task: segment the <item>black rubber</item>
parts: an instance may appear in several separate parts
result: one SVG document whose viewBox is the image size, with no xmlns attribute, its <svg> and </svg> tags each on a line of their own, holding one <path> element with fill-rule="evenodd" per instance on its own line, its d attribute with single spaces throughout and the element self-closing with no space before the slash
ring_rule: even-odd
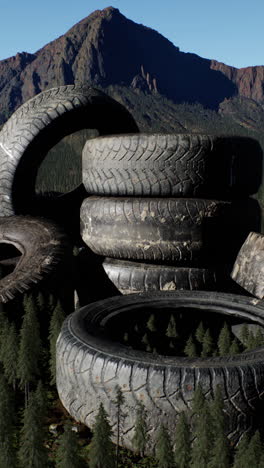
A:
<svg viewBox="0 0 264 468">
<path fill-rule="evenodd" d="M 42 218 L 32 218 L 28 216 L 13 216 L 0 218 L 0 244 L 11 244 L 21 253 L 20 257 L 9 260 L 5 258 L 2 264 L 8 264 L 15 267 L 12 272 L 0 280 L 0 302 L 6 302 L 44 280 L 53 273 L 68 254 L 70 250 L 70 245 L 66 236 L 55 224 Z"/>
<path fill-rule="evenodd" d="M 110 258 L 106 258 L 103 263 L 103 267 L 106 273 L 117 289 L 123 294 L 140 293 L 154 291 L 185 290 L 199 290 L 212 291 L 221 290 L 227 282 L 227 275 L 222 272 L 207 268 L 196 268 L 180 267 L 164 265 L 137 263 L 139 262 L 126 261 Z"/>
<path fill-rule="evenodd" d="M 94 252 L 100 255 L 123 259 L 144 260 L 159 262 L 177 262 L 182 265 L 204 260 L 211 248 L 212 239 L 221 233 L 221 224 L 225 218 L 230 207 L 229 202 L 199 199 L 153 198 L 97 197 L 87 197 L 81 207 L 81 234 L 84 241 Z"/>
<path fill-rule="evenodd" d="M 70 85 L 51 89 L 43 92 L 29 100 L 18 109 L 5 124 L 0 133 L 0 216 L 8 216 L 14 214 L 29 214 L 34 197 L 35 181 L 38 167 L 48 151 L 52 147 L 66 135 L 85 128 L 96 128 L 102 135 L 115 133 L 134 132 L 138 131 L 137 125 L 130 114 L 123 106 L 100 91 L 87 86 L 76 85 Z"/>
<path fill-rule="evenodd" d="M 77 311 L 66 319 L 57 342 L 57 388 L 62 403 L 73 417 L 89 426 L 93 424 L 100 402 L 102 402 L 110 417 L 111 424 L 115 424 L 115 408 L 112 402 L 115 396 L 115 387 L 119 384 L 125 398 L 124 411 L 128 415 L 123 426 L 124 444 L 130 448 L 136 414 L 136 404 L 139 399 L 144 403 L 148 414 L 147 422 L 152 436 L 163 421 L 173 436 L 179 413 L 191 407 L 195 388 L 200 384 L 206 397 L 210 399 L 214 394 L 217 385 L 221 386 L 228 422 L 227 427 L 230 438 L 236 441 L 240 435 L 252 426 L 252 419 L 263 406 L 264 390 L 264 347 L 233 356 L 203 358 L 191 358 L 164 356 L 135 350 L 104 336 L 104 330 L 123 320 L 127 320 L 139 309 L 155 310 L 162 314 L 164 309 L 185 309 L 187 314 L 189 308 L 214 314 L 215 312 L 238 318 L 242 321 L 252 321 L 264 327 L 264 303 L 256 299 L 230 294 L 195 291 L 179 291 L 114 297 L 88 305 Z"/>
<path fill-rule="evenodd" d="M 188 197 L 197 197 L 222 199 L 256 192 L 261 181 L 261 170 L 262 152 L 259 144 L 251 138 L 197 134 L 138 134 L 134 135 L 125 135 L 101 137 L 87 141 L 83 150 L 83 183 L 90 194 L 118 196 Z"/>
</svg>

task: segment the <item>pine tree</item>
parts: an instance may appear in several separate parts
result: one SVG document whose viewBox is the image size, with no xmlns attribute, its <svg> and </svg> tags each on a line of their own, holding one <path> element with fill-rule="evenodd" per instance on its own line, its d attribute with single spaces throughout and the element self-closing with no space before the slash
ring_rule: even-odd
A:
<svg viewBox="0 0 264 468">
<path fill-rule="evenodd" d="M 249 331 L 247 342 L 246 349 L 248 351 L 252 350 L 256 348 L 256 341 L 254 333 L 251 331 Z"/>
<path fill-rule="evenodd" d="M 148 330 L 152 332 L 156 332 L 157 331 L 156 320 L 155 315 L 153 314 L 151 314 L 148 320 L 147 325 Z"/>
<path fill-rule="evenodd" d="M 258 347 L 263 345 L 263 335 L 261 329 L 259 328 L 256 333 L 256 335 L 253 331 L 249 331 L 248 333 L 246 349 L 248 351 L 255 349 Z"/>
<path fill-rule="evenodd" d="M 142 457 L 144 457 L 144 454 L 148 438 L 147 433 L 146 412 L 145 408 L 142 402 L 138 402 L 137 410 L 135 426 L 135 432 L 133 438 L 133 448 L 134 446 L 136 452 Z"/>
<path fill-rule="evenodd" d="M 15 401 L 13 393 L 6 380 L 3 374 L 0 374 L 0 396 L 1 394 L 0 403 L 0 468 L 3 468 L 16 466 L 16 462 L 15 437 L 15 423 L 16 425 L 15 416 Z"/>
<path fill-rule="evenodd" d="M 8 383 L 12 385 L 12 386 L 15 391 L 16 385 L 17 374 L 18 368 L 18 347 L 17 345 L 18 341 L 18 337 L 14 323 L 12 323 L 7 326 L 7 333 L 2 351 L 2 364 L 3 362 L 4 373 Z"/>
<path fill-rule="evenodd" d="M 247 458 L 251 460 L 250 461 L 252 467 L 254 466 L 258 467 L 263 450 L 263 446 L 261 440 L 259 431 L 257 430 L 253 436 L 251 438 L 248 447 L 247 454 Z"/>
<path fill-rule="evenodd" d="M 186 345 L 184 349 L 184 354 L 190 358 L 198 356 L 197 355 L 197 350 L 196 345 L 193 339 L 193 337 L 194 336 L 190 335 L 186 343 Z"/>
<path fill-rule="evenodd" d="M 93 429 L 93 436 L 92 441 L 90 445 L 89 460 L 89 468 L 114 468 L 115 464 L 114 449 L 113 444 L 111 440 L 112 433 L 110 425 L 108 420 L 106 412 L 101 402 L 98 413 L 96 417 L 95 422 Z"/>
<path fill-rule="evenodd" d="M 255 346 L 258 347 L 263 345 L 264 343 L 264 338 L 262 330 L 259 328 L 258 327 L 257 332 L 255 336 Z"/>
<path fill-rule="evenodd" d="M 218 343 L 219 355 L 222 356 L 227 355 L 230 349 L 231 343 L 231 335 L 230 330 L 226 322 L 225 322 L 223 327 L 220 332 L 217 345 Z"/>
<path fill-rule="evenodd" d="M 233 339 L 230 347 L 229 352 L 228 354 L 232 356 L 240 353 L 240 350 L 239 343 L 236 337 L 233 338 L 235 339 Z"/>
<path fill-rule="evenodd" d="M 204 326 L 202 321 L 201 321 L 195 333 L 195 336 L 198 342 L 202 344 L 203 339 L 204 337 L 205 331 Z"/>
<path fill-rule="evenodd" d="M 224 403 L 222 395 L 222 393 L 220 385 L 216 385 L 215 392 L 213 400 L 210 403 L 210 411 L 212 419 L 212 429 L 214 437 L 218 435 L 221 432 L 225 432 L 226 423 L 226 419 L 224 411 Z"/>
<path fill-rule="evenodd" d="M 235 451 L 235 454 L 233 468 L 247 468 L 251 466 L 251 461 L 248 455 L 249 438 L 248 434 L 244 434 L 237 447 Z"/>
<path fill-rule="evenodd" d="M 239 336 L 240 338 L 240 340 L 244 346 L 245 347 L 247 347 L 247 342 L 249 334 L 248 324 L 243 324 L 241 328 Z"/>
<path fill-rule="evenodd" d="M 124 404 L 125 400 L 124 396 L 120 387 L 117 384 L 116 389 L 116 397 L 114 401 L 115 408 L 116 408 L 117 428 L 116 450 L 116 467 L 118 467 L 119 459 L 119 455 L 120 437 L 122 426 L 125 416 L 123 412 L 122 408 Z"/>
<path fill-rule="evenodd" d="M 257 467 L 258 468 L 263 468 L 264 466 L 264 450 L 263 450 L 260 456 L 259 463 Z"/>
<path fill-rule="evenodd" d="M 170 318 L 166 331 L 166 336 L 170 338 L 177 338 L 178 335 L 176 327 L 176 323 L 174 315 L 171 314 Z"/>
<path fill-rule="evenodd" d="M 202 348 L 201 357 L 206 357 L 211 355 L 213 351 L 214 344 L 213 341 L 209 328 L 205 332 L 202 343 Z"/>
<path fill-rule="evenodd" d="M 46 468 L 48 465 L 48 452 L 44 445 L 45 435 L 44 422 L 39 413 L 39 403 L 37 400 L 35 392 L 31 392 L 28 399 L 28 403 L 23 412 L 22 427 L 20 436 L 18 456 L 21 468 Z"/>
<path fill-rule="evenodd" d="M 37 319 L 35 305 L 31 295 L 24 300 L 24 308 L 25 312 L 20 333 L 20 340 L 18 358 L 18 377 L 20 381 L 20 388 L 24 387 L 25 395 L 25 405 L 27 404 L 29 393 L 29 386 L 30 382 L 35 382 L 40 373 L 41 345 L 39 330 L 39 324 Z"/>
<path fill-rule="evenodd" d="M 226 434 L 219 434 L 214 441 L 214 442 L 213 446 L 211 450 L 210 459 L 208 464 L 208 468 L 228 468 L 229 466 L 229 461 L 230 457 L 229 452 L 229 447 L 227 439 L 225 435 Z"/>
<path fill-rule="evenodd" d="M 88 466 L 81 457 L 80 454 L 80 449 L 77 438 L 76 433 L 72 431 L 71 425 L 68 421 L 64 426 L 64 430 L 63 434 L 59 436 L 58 441 L 58 447 L 56 452 L 55 463 L 55 468 L 84 468 Z"/>
<path fill-rule="evenodd" d="M 51 385 L 56 383 L 56 342 L 60 332 L 62 324 L 65 318 L 65 313 L 60 302 L 59 301 L 53 311 L 50 322 L 49 331 L 50 356 L 50 361 L 49 359 L 50 366 L 51 382 L 50 380 Z"/>
<path fill-rule="evenodd" d="M 200 384 L 198 384 L 197 387 L 194 392 L 194 395 L 192 403 L 192 413 L 198 415 L 203 408 L 205 403 L 205 398 L 203 393 L 202 388 Z"/>
<path fill-rule="evenodd" d="M 48 412 L 47 393 L 41 380 L 39 380 L 35 391 L 35 398 L 36 404 L 38 407 L 39 418 L 44 421 Z"/>
<path fill-rule="evenodd" d="M 1 444 L 0 453 L 0 468 L 4 468 L 15 467 L 17 466 L 17 458 L 16 451 L 14 447 L 14 443 L 10 443 L 10 441 L 6 441 Z"/>
<path fill-rule="evenodd" d="M 229 451 L 229 445 L 227 437 L 225 433 L 225 429 L 226 425 L 224 410 L 224 404 L 221 391 L 220 386 L 217 385 L 214 398 L 210 405 L 211 423 L 211 427 L 213 439 L 210 460 L 207 468 L 225 468 L 229 466 L 229 460 L 230 456 Z"/>
<path fill-rule="evenodd" d="M 186 415 L 183 411 L 179 417 L 176 427 L 175 440 L 175 448 L 174 457 L 177 468 L 189 468 L 190 456 L 190 446 L 191 448 L 190 439 L 190 428 L 188 424 Z"/>
<path fill-rule="evenodd" d="M 203 405 L 199 412 L 196 412 L 194 420 L 194 427 L 193 434 L 195 438 L 193 444 L 191 455 L 191 459 L 190 468 L 207 468 L 210 456 L 212 444 L 211 424 L 208 403 L 204 401 Z"/>
<path fill-rule="evenodd" d="M 162 423 L 159 431 L 157 439 L 155 454 L 155 457 L 158 464 L 158 468 L 172 468 L 175 466 L 174 463 L 174 458 L 171 441 L 170 440 L 169 434 L 166 428 Z"/>
</svg>

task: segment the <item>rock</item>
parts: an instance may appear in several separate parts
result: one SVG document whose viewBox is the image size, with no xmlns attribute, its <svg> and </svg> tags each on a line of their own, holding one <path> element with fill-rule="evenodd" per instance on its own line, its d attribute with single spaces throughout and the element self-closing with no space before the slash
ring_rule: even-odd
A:
<svg viewBox="0 0 264 468">
<path fill-rule="evenodd" d="M 247 291 L 259 299 L 264 299 L 264 236 L 251 231 L 246 240 L 242 246 L 239 252 L 231 274 L 232 279 Z"/>
</svg>

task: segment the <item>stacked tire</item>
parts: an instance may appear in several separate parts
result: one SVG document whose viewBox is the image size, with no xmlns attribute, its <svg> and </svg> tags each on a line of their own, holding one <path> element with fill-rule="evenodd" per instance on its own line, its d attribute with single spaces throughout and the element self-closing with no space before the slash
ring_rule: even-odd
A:
<svg viewBox="0 0 264 468">
<path fill-rule="evenodd" d="M 229 228 L 235 225 L 231 200 L 246 197 L 256 189 L 257 180 L 248 173 L 252 170 L 252 158 L 258 160 L 259 156 L 258 144 L 250 138 L 224 137 L 193 134 L 132 134 L 100 137 L 88 141 L 83 150 L 83 183 L 88 193 L 95 195 L 84 200 L 81 209 L 81 235 L 86 244 L 97 254 L 107 257 L 103 265 L 106 272 L 117 288 L 124 294 L 160 290 L 188 289 L 211 290 L 224 290 L 227 286 L 227 277 L 236 254 L 241 244 L 236 231 Z M 251 229 L 247 226 L 245 236 Z"/>
</svg>

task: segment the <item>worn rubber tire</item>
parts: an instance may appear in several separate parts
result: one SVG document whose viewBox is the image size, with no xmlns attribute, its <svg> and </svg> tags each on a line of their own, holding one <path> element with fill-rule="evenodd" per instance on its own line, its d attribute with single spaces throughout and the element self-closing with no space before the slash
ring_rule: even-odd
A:
<svg viewBox="0 0 264 468">
<path fill-rule="evenodd" d="M 21 254 L 17 262 L 14 258 L 14 271 L 0 279 L 0 302 L 6 302 L 44 280 L 54 272 L 63 261 L 65 256 L 70 252 L 70 245 L 66 236 L 55 224 L 42 218 L 32 218 L 28 216 L 12 216 L 0 218 L 0 244 L 12 244 Z"/>
<path fill-rule="evenodd" d="M 140 134 L 136 135 L 127 135 L 100 137 L 87 141 L 83 150 L 83 182 L 88 192 L 99 195 L 124 196 L 185 197 L 200 197 L 221 199 L 243 194 L 255 193 L 260 183 L 261 163 L 262 154 L 260 146 L 255 140 L 243 137 L 219 136 L 199 134 Z"/>
<path fill-rule="evenodd" d="M 163 265 L 147 264 L 129 261 L 124 261 L 110 258 L 106 258 L 103 263 L 103 267 L 109 278 L 117 289 L 123 294 L 128 294 L 141 293 L 153 291 L 186 290 L 200 290 L 211 291 L 222 290 L 225 282 L 227 282 L 227 274 L 225 279 L 224 272 L 217 271 L 207 268 L 196 268 L 180 267 Z"/>
<path fill-rule="evenodd" d="M 163 198 L 88 197 L 83 202 L 81 208 L 81 234 L 85 243 L 97 254 L 115 258 L 152 261 L 158 262 L 186 264 L 203 261 L 209 250 L 210 239 L 221 232 L 221 225 L 230 207 L 229 202 L 211 200 Z"/>
<path fill-rule="evenodd" d="M 221 387 L 228 422 L 227 427 L 230 438 L 235 442 L 252 424 L 252 418 L 260 409 L 264 395 L 264 347 L 234 356 L 203 358 L 190 358 L 155 355 L 141 351 L 137 351 L 117 342 L 110 341 L 103 333 L 108 321 L 127 316 L 140 309 L 159 309 L 161 313 L 166 308 L 187 308 L 197 308 L 213 314 L 216 312 L 237 317 L 243 320 L 249 320 L 264 326 L 264 304 L 256 299 L 230 294 L 195 291 L 157 293 L 114 297 L 88 305 L 80 309 L 66 319 L 57 342 L 57 387 L 60 399 L 73 418 L 91 427 L 101 401 L 108 413 L 114 430 L 116 409 L 113 403 L 116 385 L 120 387 L 125 398 L 123 410 L 126 415 L 123 428 L 123 444 L 131 449 L 136 414 L 135 407 L 139 399 L 143 402 L 147 411 L 147 423 L 151 434 L 150 443 L 155 443 L 155 432 L 163 421 L 169 429 L 171 436 L 175 433 L 175 426 L 180 412 L 191 408 L 195 388 L 200 384 L 206 397 L 210 399 L 214 394 L 217 384 Z"/>
<path fill-rule="evenodd" d="M 11 117 L 5 124 L 0 134 L 0 216 L 7 216 L 18 214 L 29 214 L 34 195 L 35 181 L 38 167 L 48 151 L 52 147 L 66 135 L 85 128 L 97 128 L 100 134 L 106 134 L 138 131 L 137 125 L 127 110 L 120 104 L 102 92 L 91 87 L 78 85 L 70 85 L 51 89 L 43 92 L 23 104 Z"/>
<path fill-rule="evenodd" d="M 239 252 L 231 274 L 232 279 L 243 288 L 250 293 L 260 299 L 264 299 L 264 236 L 259 233 L 251 232 L 246 239 Z"/>
</svg>

